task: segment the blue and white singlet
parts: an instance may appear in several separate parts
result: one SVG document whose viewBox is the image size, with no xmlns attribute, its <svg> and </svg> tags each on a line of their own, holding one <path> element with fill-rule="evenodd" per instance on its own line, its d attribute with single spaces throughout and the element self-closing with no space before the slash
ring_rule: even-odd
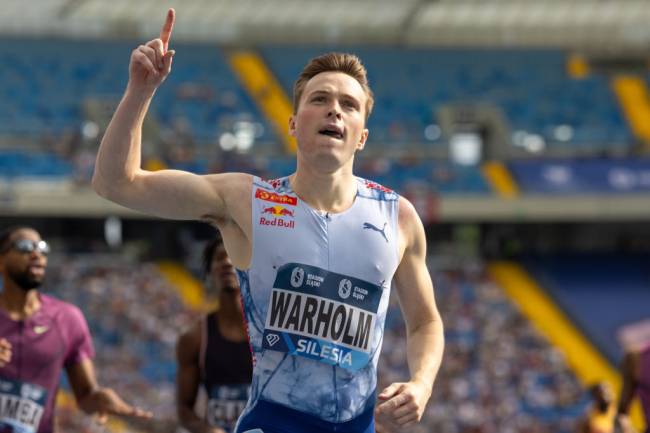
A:
<svg viewBox="0 0 650 433">
<path fill-rule="evenodd" d="M 357 178 L 357 194 L 352 207 L 338 214 L 324 214 L 311 208 L 294 193 L 287 177 L 267 182 L 256 177 L 253 181 L 252 199 L 252 260 L 249 270 L 238 272 L 248 331 L 254 359 L 254 367 L 250 398 L 236 431 L 290 432 L 297 431 L 370 431 L 375 400 L 376 371 L 392 279 L 398 265 L 398 217 L 399 195 L 371 181 Z M 273 414 L 282 417 L 282 429 L 269 429 L 275 423 L 267 418 Z M 314 425 L 302 429 L 283 424 L 294 422 L 304 425 L 305 419 L 314 421 Z"/>
</svg>

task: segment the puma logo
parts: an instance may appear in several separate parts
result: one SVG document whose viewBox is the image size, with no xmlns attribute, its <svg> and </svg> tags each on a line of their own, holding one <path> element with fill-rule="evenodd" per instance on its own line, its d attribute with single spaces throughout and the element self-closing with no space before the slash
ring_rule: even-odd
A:
<svg viewBox="0 0 650 433">
<path fill-rule="evenodd" d="M 389 241 L 385 233 L 385 230 L 387 223 L 384 223 L 384 225 L 382 229 L 380 229 L 371 223 L 365 222 L 363 225 L 363 229 L 370 229 L 375 231 L 381 234 L 382 236 L 386 241 L 388 243 Z"/>
</svg>

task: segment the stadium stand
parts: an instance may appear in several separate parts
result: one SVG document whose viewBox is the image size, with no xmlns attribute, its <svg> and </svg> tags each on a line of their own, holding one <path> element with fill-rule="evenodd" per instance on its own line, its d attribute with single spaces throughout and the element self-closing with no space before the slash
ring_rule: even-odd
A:
<svg viewBox="0 0 650 433">
<path fill-rule="evenodd" d="M 555 300 L 567 313 L 599 350 L 608 357 L 612 364 L 617 365 L 623 354 L 617 334 L 622 326 L 647 318 L 650 301 L 650 292 L 648 288 L 649 274 L 646 266 L 648 258 L 647 254 L 559 254 L 551 256 L 537 256 L 526 259 L 524 264 Z"/>
<path fill-rule="evenodd" d="M 509 302 L 500 289 L 486 274 L 481 262 L 467 262 L 463 265 L 441 268 L 433 272 L 437 298 L 445 323 L 447 347 L 442 369 L 424 421 L 414 432 L 421 433 L 436 431 L 447 433 L 536 432 L 568 433 L 573 431 L 575 419 L 585 408 L 588 400 L 576 378 L 568 369 L 561 354 L 544 340 Z M 174 385 L 173 345 L 175 336 L 190 323 L 194 313 L 185 308 L 173 287 L 164 279 L 156 266 L 150 263 L 132 263 L 119 256 L 100 254 L 86 254 L 62 257 L 53 261 L 48 279 L 54 294 L 84 307 L 97 347 L 96 365 L 99 377 L 125 395 L 133 396 L 134 402 L 152 410 L 166 421 L 158 428 L 170 428 L 174 423 L 173 389 Z M 380 372 L 380 384 L 404 380 L 408 373 L 404 352 L 404 327 L 394 295 L 388 315 Z M 65 431 L 97 431 L 98 427 L 79 413 L 63 408 L 60 422 Z"/>
<path fill-rule="evenodd" d="M 164 278 L 155 264 L 133 262 L 120 255 L 90 254 L 54 257 L 48 275 L 48 285 L 56 296 L 82 306 L 92 333 L 97 354 L 95 363 L 99 379 L 104 383 L 109 383 L 122 395 L 128 396 L 133 403 L 147 408 L 156 414 L 159 429 L 167 424 L 175 425 L 174 387 L 175 371 L 174 345 L 178 334 L 195 320 L 195 313 L 186 308 L 175 290 Z M 83 425 L 95 432 L 98 428 L 77 411 L 66 415 L 60 422 L 68 424 L 62 426 L 63 431 L 75 432 L 75 425 Z"/>
<path fill-rule="evenodd" d="M 423 425 L 417 427 L 414 432 L 483 433 L 510 432 L 514 433 L 533 432 L 566 433 L 575 431 L 575 419 L 586 407 L 587 399 L 573 373 L 568 370 L 562 354 L 548 344 L 517 310 L 513 307 L 497 285 L 488 277 L 482 264 L 468 260 L 463 265 L 445 266 L 432 272 L 438 302 L 445 325 L 446 350 L 442 366 Z M 403 357 L 404 341 L 404 330 L 397 304 L 393 301 L 387 320 L 387 329 L 380 366 L 380 380 L 384 383 L 404 380 L 409 374 Z"/>
<path fill-rule="evenodd" d="M 618 146 L 628 148 L 632 143 L 632 138 L 605 76 L 591 75 L 578 80 L 570 78 L 566 71 L 566 56 L 562 51 L 544 50 L 451 50 L 351 47 L 283 47 L 263 47 L 260 52 L 288 92 L 291 88 L 294 80 L 306 60 L 326 50 L 336 49 L 354 52 L 359 55 L 368 68 L 370 81 L 376 96 L 376 108 L 369 122 L 370 142 L 391 146 L 402 146 L 406 143 L 426 143 L 425 133 L 426 127 L 436 122 L 436 110 L 446 104 L 489 103 L 503 111 L 513 131 L 525 131 L 542 136 L 551 145 L 600 148 L 605 149 Z M 556 128 L 563 125 L 571 126 L 572 136 L 557 139 Z"/>
<path fill-rule="evenodd" d="M 58 40 L 48 42 L 25 39 L 6 39 L 0 46 L 0 92 L 3 102 L 0 106 L 0 134 L 34 136 L 49 134 L 61 134 L 69 130 L 79 129 L 85 120 L 84 101 L 99 100 L 114 105 L 118 102 L 128 78 L 126 56 L 137 44 L 125 42 Z M 219 48 L 206 44 L 178 44 L 179 55 L 174 60 L 174 71 L 165 86 L 160 89 L 152 108 L 153 117 L 162 124 L 172 125 L 179 122 L 188 122 L 192 137 L 199 143 L 217 142 L 221 134 L 234 131 L 238 122 L 252 123 L 256 140 L 263 143 L 273 141 L 272 133 L 250 98 L 239 85 Z"/>
</svg>

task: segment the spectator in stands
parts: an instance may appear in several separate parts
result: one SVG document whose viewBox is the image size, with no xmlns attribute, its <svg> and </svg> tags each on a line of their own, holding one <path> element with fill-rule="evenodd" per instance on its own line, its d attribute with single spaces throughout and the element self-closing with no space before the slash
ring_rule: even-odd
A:
<svg viewBox="0 0 650 433">
<path fill-rule="evenodd" d="M 249 395 L 252 376 L 252 359 L 244 321 L 238 281 L 232 264 L 223 245 L 223 240 L 220 235 L 206 245 L 203 255 L 203 267 L 206 284 L 211 286 L 218 295 L 219 304 L 218 311 L 212 311 L 178 339 L 176 353 L 178 365 L 177 376 L 177 412 L 181 425 L 192 433 L 229 433 L 233 431 L 236 421 L 246 405 Z M 199 417 L 194 411 L 200 386 L 205 390 L 208 400 L 203 416 Z"/>
<path fill-rule="evenodd" d="M 12 403 L 17 410 L 7 410 L 8 405 L 4 405 L 0 415 L 0 431 L 18 431 L 32 433 L 51 433 L 53 429 L 53 414 L 61 370 L 65 369 L 78 405 L 84 412 L 99 415 L 100 422 L 105 422 L 109 414 L 142 418 L 151 418 L 151 413 L 125 403 L 112 389 L 98 386 L 93 365 L 94 350 L 87 324 L 83 315 L 77 307 L 41 293 L 38 289 L 45 276 L 49 246 L 35 229 L 27 227 L 13 227 L 0 233 L 0 271 L 3 283 L 3 290 L 0 294 L 0 377 L 0 400 Z"/>
</svg>

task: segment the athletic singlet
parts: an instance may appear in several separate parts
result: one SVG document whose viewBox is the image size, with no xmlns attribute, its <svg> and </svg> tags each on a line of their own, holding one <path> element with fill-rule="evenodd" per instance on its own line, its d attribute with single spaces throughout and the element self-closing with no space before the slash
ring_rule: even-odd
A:
<svg viewBox="0 0 650 433">
<path fill-rule="evenodd" d="M 40 294 L 41 308 L 30 317 L 22 321 L 14 321 L 4 311 L 0 309 L 0 337 L 7 339 L 12 344 L 12 357 L 10 362 L 0 369 L 0 432 L 27 433 L 51 433 L 53 429 L 53 416 L 55 400 L 62 369 L 94 356 L 94 350 L 87 324 L 80 310 L 75 306 L 46 295 Z"/>
<path fill-rule="evenodd" d="M 238 427 L 238 433 L 260 427 L 255 422 L 270 414 L 282 415 L 282 421 L 266 423 L 279 429 L 262 431 L 332 431 L 331 427 L 339 431 L 365 431 L 372 422 L 376 384 L 376 368 L 383 336 L 383 328 L 392 279 L 398 264 L 398 195 L 375 183 L 357 177 L 357 193 L 353 205 L 346 211 L 336 214 L 323 214 L 311 208 L 294 193 L 286 177 L 268 182 L 255 178 L 253 182 L 252 205 L 253 254 L 250 269 L 238 273 L 254 364 L 251 398 Z M 315 420 L 313 425 L 296 430 L 291 428 L 291 422 L 304 424 L 305 420 Z"/>
<path fill-rule="evenodd" d="M 639 353 L 639 369 L 638 392 L 642 405 L 646 421 L 646 432 L 650 433 L 650 346 L 647 346 L 644 350 Z"/>
<path fill-rule="evenodd" d="M 252 373 L 252 364 L 250 347 L 247 341 L 241 342 L 235 342 L 225 339 L 219 330 L 216 311 L 208 315 L 203 322 L 204 326 L 202 334 L 200 361 L 202 383 L 208 396 L 205 418 L 209 425 L 219 427 L 229 433 L 233 431 L 237 420 L 248 400 Z"/>
</svg>

